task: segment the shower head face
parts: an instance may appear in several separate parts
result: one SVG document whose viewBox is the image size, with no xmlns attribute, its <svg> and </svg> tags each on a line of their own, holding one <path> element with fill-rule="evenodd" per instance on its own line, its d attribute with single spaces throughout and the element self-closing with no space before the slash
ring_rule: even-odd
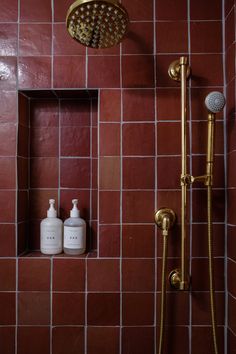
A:
<svg viewBox="0 0 236 354">
<path fill-rule="evenodd" d="M 93 48 L 108 48 L 117 45 L 123 38 L 127 31 L 129 20 L 128 14 L 125 8 L 116 0 L 76 0 L 70 7 L 68 11 L 66 21 L 69 34 L 77 41 L 83 45 Z"/>
<path fill-rule="evenodd" d="M 225 103 L 225 99 L 224 95 L 220 92 L 216 91 L 213 91 L 206 96 L 205 100 L 205 104 L 208 110 L 213 113 L 217 113 L 224 109 Z"/>
</svg>

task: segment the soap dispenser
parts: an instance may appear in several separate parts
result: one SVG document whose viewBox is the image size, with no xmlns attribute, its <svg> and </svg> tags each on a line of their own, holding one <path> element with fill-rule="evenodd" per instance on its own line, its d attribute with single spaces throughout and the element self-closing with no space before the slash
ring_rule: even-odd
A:
<svg viewBox="0 0 236 354">
<path fill-rule="evenodd" d="M 51 255 L 58 254 L 62 252 L 62 237 L 63 225 L 62 221 L 58 218 L 57 217 L 57 212 L 55 208 L 55 200 L 50 198 L 49 202 L 50 206 L 47 212 L 47 218 L 46 218 L 41 221 L 40 228 L 40 249 L 43 254 Z"/>
<path fill-rule="evenodd" d="M 64 223 L 64 251 L 66 254 L 73 255 L 77 255 L 82 254 L 85 252 L 86 248 L 86 225 L 85 221 L 81 218 L 80 217 L 80 213 L 77 207 L 78 202 L 77 198 L 72 200 L 73 207 L 71 211 L 70 212 L 70 218 L 66 219 Z"/>
</svg>

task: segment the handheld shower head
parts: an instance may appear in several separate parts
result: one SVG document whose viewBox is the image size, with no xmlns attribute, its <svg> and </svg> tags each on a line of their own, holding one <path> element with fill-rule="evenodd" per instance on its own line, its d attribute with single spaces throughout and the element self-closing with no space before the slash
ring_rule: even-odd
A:
<svg viewBox="0 0 236 354">
<path fill-rule="evenodd" d="M 221 111 L 224 107 L 225 103 L 225 99 L 224 95 L 220 92 L 216 91 L 213 91 L 206 96 L 205 100 L 205 104 L 208 110 L 213 113 L 217 113 Z"/>
</svg>

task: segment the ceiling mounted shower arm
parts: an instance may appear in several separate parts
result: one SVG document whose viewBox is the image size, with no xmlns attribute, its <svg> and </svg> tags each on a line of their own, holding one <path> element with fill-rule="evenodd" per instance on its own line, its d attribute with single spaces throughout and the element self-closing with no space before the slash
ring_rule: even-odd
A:
<svg viewBox="0 0 236 354">
<path fill-rule="evenodd" d="M 181 269 L 172 271 L 170 277 L 171 284 L 176 288 L 180 290 L 187 290 L 189 287 L 189 275 L 187 274 L 186 265 L 187 256 L 186 255 L 186 240 L 187 218 L 187 188 L 191 181 L 191 176 L 187 172 L 187 81 L 190 76 L 190 67 L 188 64 L 188 58 L 183 56 L 178 60 L 171 63 L 168 71 L 169 75 L 172 79 L 181 83 L 181 174 L 180 178 L 181 188 Z"/>
</svg>

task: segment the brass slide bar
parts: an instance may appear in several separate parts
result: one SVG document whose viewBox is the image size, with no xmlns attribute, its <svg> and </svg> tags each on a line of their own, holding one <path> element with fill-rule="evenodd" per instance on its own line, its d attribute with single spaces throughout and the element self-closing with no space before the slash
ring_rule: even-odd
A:
<svg viewBox="0 0 236 354">
<path fill-rule="evenodd" d="M 181 269 L 179 270 L 177 269 L 171 272 L 170 276 L 170 280 L 173 286 L 181 290 L 187 290 L 189 286 L 188 277 L 186 267 L 186 240 L 187 218 L 187 188 L 191 181 L 189 179 L 190 175 L 187 174 L 187 81 L 190 75 L 190 68 L 188 64 L 188 57 L 180 57 L 180 59 L 170 64 L 169 71 L 169 75 L 173 80 L 181 82 L 181 157 L 181 176 L 180 180 L 181 184 Z"/>
</svg>

